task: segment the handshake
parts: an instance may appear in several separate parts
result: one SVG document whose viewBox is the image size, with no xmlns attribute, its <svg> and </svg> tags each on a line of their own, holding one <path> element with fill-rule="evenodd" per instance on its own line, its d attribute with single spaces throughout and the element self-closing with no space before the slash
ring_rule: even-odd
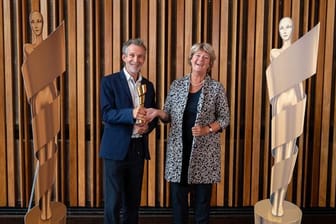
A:
<svg viewBox="0 0 336 224">
<path fill-rule="evenodd" d="M 133 116 L 136 120 L 136 125 L 135 123 L 134 129 L 135 133 L 142 135 L 148 131 L 148 123 L 152 121 L 158 114 L 157 114 L 159 110 L 158 109 L 150 108 L 146 108 L 142 106 L 140 106 L 138 107 L 133 109 Z"/>
<path fill-rule="evenodd" d="M 142 84 L 137 87 L 137 91 L 139 98 L 139 105 L 138 107 L 133 109 L 133 117 L 136 119 L 135 132 L 139 134 L 143 134 L 147 132 L 148 128 L 148 122 L 152 121 L 157 115 L 158 117 L 157 111 L 159 110 L 152 108 L 145 108 L 144 105 L 145 98 L 145 94 L 147 91 L 146 84 Z"/>
<path fill-rule="evenodd" d="M 154 108 L 146 108 L 142 106 L 140 106 L 138 107 L 133 109 L 133 116 L 136 120 L 136 125 L 141 126 L 145 125 L 149 122 L 151 122 L 154 118 L 158 116 L 158 114 L 159 110 Z"/>
</svg>

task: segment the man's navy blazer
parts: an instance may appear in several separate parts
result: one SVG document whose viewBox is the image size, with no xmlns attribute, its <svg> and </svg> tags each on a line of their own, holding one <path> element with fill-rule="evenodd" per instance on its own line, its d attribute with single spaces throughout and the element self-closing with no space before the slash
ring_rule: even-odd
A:
<svg viewBox="0 0 336 224">
<path fill-rule="evenodd" d="M 134 124 L 136 120 L 133 117 L 133 103 L 127 80 L 124 71 L 122 71 L 103 77 L 101 81 L 101 91 L 100 102 L 102 119 L 104 128 L 100 148 L 100 157 L 105 159 L 122 160 L 126 157 L 131 139 Z M 155 93 L 153 85 L 150 81 L 142 77 L 141 84 L 145 84 L 147 89 L 144 105 L 147 108 L 156 108 L 155 97 Z M 148 147 L 148 135 L 154 128 L 158 120 L 156 119 L 149 123 L 148 132 L 143 135 L 145 159 L 150 159 Z"/>
</svg>

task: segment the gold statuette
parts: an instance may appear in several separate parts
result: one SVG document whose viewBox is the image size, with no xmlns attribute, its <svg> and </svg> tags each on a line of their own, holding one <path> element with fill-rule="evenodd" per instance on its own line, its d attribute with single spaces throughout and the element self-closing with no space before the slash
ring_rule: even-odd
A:
<svg viewBox="0 0 336 224">
<path fill-rule="evenodd" d="M 144 84 L 142 84 L 137 87 L 137 91 L 139 98 L 139 105 L 140 107 L 144 107 L 145 98 L 145 94 L 147 91 L 146 85 Z M 136 124 L 143 124 L 146 122 L 143 120 L 138 119 L 136 122 Z"/>
</svg>

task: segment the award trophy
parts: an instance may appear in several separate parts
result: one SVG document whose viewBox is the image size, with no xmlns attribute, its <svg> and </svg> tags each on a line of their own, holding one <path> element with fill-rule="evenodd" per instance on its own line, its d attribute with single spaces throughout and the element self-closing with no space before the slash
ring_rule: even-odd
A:
<svg viewBox="0 0 336 224">
<path fill-rule="evenodd" d="M 137 91 L 139 98 L 139 106 L 143 107 L 144 105 L 145 100 L 145 96 L 146 90 L 147 92 L 146 85 L 144 84 L 140 84 L 142 85 L 137 86 Z M 136 124 L 141 125 L 145 123 L 145 121 L 143 120 L 137 119 L 136 122 Z"/>
</svg>

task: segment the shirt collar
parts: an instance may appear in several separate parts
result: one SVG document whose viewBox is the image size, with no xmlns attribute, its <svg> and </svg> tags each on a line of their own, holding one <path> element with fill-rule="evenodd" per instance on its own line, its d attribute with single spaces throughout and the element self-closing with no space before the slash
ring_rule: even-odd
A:
<svg viewBox="0 0 336 224">
<path fill-rule="evenodd" d="M 134 80 L 132 76 L 128 73 L 125 67 L 124 66 L 123 70 L 125 74 L 125 76 L 128 81 L 133 80 Z M 142 81 L 142 77 L 141 73 L 139 73 L 138 78 L 135 82 L 141 82 Z"/>
</svg>

